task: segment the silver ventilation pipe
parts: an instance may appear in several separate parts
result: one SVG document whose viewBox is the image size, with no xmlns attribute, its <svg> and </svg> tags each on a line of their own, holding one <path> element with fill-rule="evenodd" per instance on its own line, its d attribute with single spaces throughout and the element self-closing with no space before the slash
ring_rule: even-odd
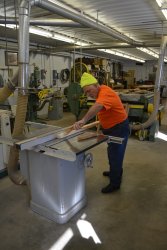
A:
<svg viewBox="0 0 167 250">
<path fill-rule="evenodd" d="M 84 26 L 80 24 L 72 21 L 71 20 L 57 19 L 30 19 L 29 23 L 31 24 L 29 25 L 33 25 L 48 26 L 53 26 L 70 27 L 75 27 L 80 28 Z M 14 18 L 9 18 L 3 19 L 5 18 L 0 18 L 0 24 L 19 24 L 19 20 Z"/>
<path fill-rule="evenodd" d="M 28 86 L 29 69 L 29 20 L 30 6 L 29 1 L 23 0 L 20 5 L 19 10 L 19 83 L 21 83 L 21 87 L 23 90 L 23 92 L 25 88 L 26 90 Z"/>
<path fill-rule="evenodd" d="M 80 24 L 72 21 L 71 20 L 53 19 L 30 19 L 30 25 L 34 25 L 49 26 L 54 26 L 69 27 L 75 27 L 80 28 L 84 26 Z"/>
<path fill-rule="evenodd" d="M 139 45 L 143 45 L 143 43 L 136 41 L 111 28 L 107 27 L 104 25 L 97 23 L 97 22 L 85 17 L 85 16 L 79 13 L 73 12 L 64 8 L 59 6 L 59 5 L 51 3 L 46 0 L 31 0 L 31 6 L 37 6 L 49 11 L 55 13 L 68 19 L 72 20 L 81 24 L 87 27 L 89 27 L 97 30 L 103 33 L 130 44 L 138 46 Z"/>
<path fill-rule="evenodd" d="M 66 52 L 74 50 L 74 47 L 76 51 L 79 50 L 80 50 L 81 46 L 83 51 L 102 49 L 117 49 L 132 48 L 136 48 L 136 46 L 128 44 L 125 45 L 119 42 L 112 42 L 114 43 L 105 44 L 95 45 L 91 45 L 91 44 L 86 46 L 72 45 L 68 45 L 58 46 L 54 48 L 41 48 L 41 52 L 49 52 L 51 53 L 53 52 L 68 51 Z M 159 44 L 156 44 L 156 46 L 154 45 L 155 46 L 150 45 L 152 46 L 147 45 L 149 46 L 147 47 L 159 47 Z M 143 47 L 142 45 L 141 47 Z M 33 49 L 32 50 L 33 52 Z"/>
<path fill-rule="evenodd" d="M 165 53 L 167 42 L 167 36 L 163 36 L 162 39 L 159 56 L 158 65 L 157 70 L 155 83 L 154 90 L 154 101 L 153 105 L 154 107 L 153 111 L 150 116 L 148 120 L 145 123 L 137 125 L 132 125 L 132 127 L 130 127 L 134 130 L 138 130 L 143 129 L 148 127 L 157 119 L 157 115 L 159 107 L 160 99 L 160 85 L 162 80 L 164 60 Z"/>
<path fill-rule="evenodd" d="M 5 18 L 0 18 L 0 24 L 18 24 L 19 22 L 17 18 L 17 20 L 14 18 L 9 18 L 3 19 Z"/>
</svg>

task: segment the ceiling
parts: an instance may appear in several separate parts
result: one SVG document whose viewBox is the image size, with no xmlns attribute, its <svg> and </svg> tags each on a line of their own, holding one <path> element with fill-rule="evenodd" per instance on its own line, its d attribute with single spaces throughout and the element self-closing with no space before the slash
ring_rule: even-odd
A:
<svg viewBox="0 0 167 250">
<path fill-rule="evenodd" d="M 89 44 L 87 47 L 78 47 L 68 43 L 32 34 L 30 35 L 31 49 L 44 49 L 46 46 L 48 51 L 60 52 L 77 50 L 90 54 L 107 56 L 116 59 L 122 58 L 97 51 L 98 48 L 109 49 L 115 49 L 127 54 L 132 55 L 147 60 L 154 60 L 154 57 L 135 48 L 140 46 L 139 45 L 150 48 L 158 53 L 160 47 L 162 35 L 167 35 L 167 21 L 155 0 L 121 0 L 117 1 L 113 0 L 84 0 L 84 5 L 82 0 L 66 0 L 62 1 L 50 0 L 49 3 L 53 2 L 57 5 L 61 4 L 61 5 L 67 12 L 70 11 L 74 12 L 72 19 L 75 25 L 76 23 L 76 16 L 83 15 L 85 20 L 91 18 L 90 23 L 93 22 L 99 26 L 104 27 L 104 29 L 97 29 L 88 24 L 88 26 L 80 22 L 78 26 L 71 25 L 70 27 L 65 27 L 65 25 L 47 26 L 39 25 L 44 29 L 73 38 Z M 21 1 L 13 0 L 4 0 L 0 2 L 0 19 L 7 21 L 10 17 L 15 21 L 18 17 L 18 6 Z M 8 46 L 12 49 L 16 47 L 18 38 L 17 31 L 6 27 L 0 26 L 0 44 L 1 48 Z M 37 6 L 32 6 L 30 13 L 30 19 L 35 20 L 39 19 L 43 20 L 56 19 L 67 20 L 67 17 L 60 15 L 60 13 L 54 13 Z M 129 39 L 127 44 L 122 37 Z M 110 35 L 110 29 L 113 34 L 117 33 L 116 36 Z M 108 32 L 104 32 L 106 28 Z"/>
</svg>

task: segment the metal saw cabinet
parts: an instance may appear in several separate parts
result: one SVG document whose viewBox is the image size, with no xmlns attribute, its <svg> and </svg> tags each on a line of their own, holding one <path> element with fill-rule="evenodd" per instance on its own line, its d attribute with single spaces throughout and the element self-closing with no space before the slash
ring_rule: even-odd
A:
<svg viewBox="0 0 167 250">
<path fill-rule="evenodd" d="M 30 187 L 31 193 L 31 198 L 30 205 L 33 211 L 60 224 L 65 223 L 86 204 L 85 185 L 85 166 L 92 166 L 92 158 L 91 154 L 86 154 L 85 151 L 107 140 L 107 136 L 102 135 L 83 141 L 77 141 L 77 135 L 60 139 L 56 137 L 62 129 L 50 126 L 50 131 L 42 134 L 42 130 L 37 130 L 31 134 L 30 138 L 21 141 L 15 144 L 20 148 L 20 166 L 22 174 L 24 175 Z"/>
</svg>

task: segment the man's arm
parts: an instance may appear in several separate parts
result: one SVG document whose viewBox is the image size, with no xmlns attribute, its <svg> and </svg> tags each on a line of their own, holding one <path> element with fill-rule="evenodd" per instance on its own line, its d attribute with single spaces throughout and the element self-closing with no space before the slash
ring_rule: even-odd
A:
<svg viewBox="0 0 167 250">
<path fill-rule="evenodd" d="M 103 109 L 103 105 L 99 104 L 100 103 L 95 103 L 88 111 L 83 118 L 79 121 L 75 123 L 74 124 L 74 129 L 77 129 L 75 130 L 82 128 L 83 125 L 85 124 L 91 119 L 96 116 L 99 111 Z"/>
</svg>

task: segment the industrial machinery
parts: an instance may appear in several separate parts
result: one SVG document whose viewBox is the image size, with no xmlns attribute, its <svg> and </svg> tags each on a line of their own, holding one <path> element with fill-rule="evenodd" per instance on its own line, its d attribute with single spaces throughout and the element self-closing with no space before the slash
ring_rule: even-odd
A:
<svg viewBox="0 0 167 250">
<path fill-rule="evenodd" d="M 70 84 L 67 90 L 67 98 L 68 104 L 70 108 L 70 110 L 75 116 L 77 121 L 78 119 L 82 109 L 82 104 L 84 103 L 81 101 L 86 99 L 84 98 L 83 100 L 82 96 L 83 98 L 83 93 L 82 89 L 79 84 L 80 83 L 74 82 Z"/>
<path fill-rule="evenodd" d="M 31 200 L 30 205 L 33 211 L 56 222 L 61 224 L 66 222 L 86 204 L 85 185 L 85 167 L 89 167 L 92 166 L 93 159 L 91 153 L 85 153 L 86 151 L 107 140 L 109 137 L 102 134 L 97 134 L 93 137 L 82 141 L 78 140 L 78 137 L 87 133 L 85 129 L 78 130 L 71 134 L 67 134 L 67 130 L 70 127 L 64 128 L 31 122 L 27 122 L 26 125 L 26 133 L 23 140 L 7 140 L 6 143 L 11 145 L 15 145 L 19 150 L 20 154 L 20 169 L 30 188 L 31 194 Z M 110 137 L 110 142 L 122 143 L 123 138 Z"/>
<path fill-rule="evenodd" d="M 149 117 L 153 109 L 153 103 L 154 93 L 149 91 L 144 91 L 142 94 L 142 91 L 132 92 L 131 93 L 128 89 L 129 93 L 120 92 L 119 94 L 120 98 L 123 103 L 124 104 L 128 104 L 128 118 L 131 124 L 136 123 L 142 124 L 143 123 L 148 120 Z M 155 140 L 155 136 L 159 128 L 160 122 L 160 117 L 157 117 L 157 120 L 156 120 L 152 123 L 150 127 L 136 131 L 134 134 L 138 136 L 139 140 L 146 140 L 153 141 Z M 160 112 L 162 112 L 162 108 L 160 104 L 159 111 Z M 160 115 L 161 116 L 162 115 L 158 113 L 158 115 Z"/>
<path fill-rule="evenodd" d="M 30 77 L 29 90 L 28 100 L 27 109 L 27 114 L 26 119 L 30 121 L 36 121 L 37 119 L 37 110 L 39 106 L 38 88 L 40 85 L 40 79 L 41 73 L 38 67 L 34 65 L 34 71 L 31 75 Z"/>
<path fill-rule="evenodd" d="M 5 110 L 0 110 L 0 132 L 1 136 L 7 138 L 11 139 L 12 138 L 11 131 L 10 118 L 12 115 L 11 111 Z M 6 175 L 6 168 L 8 163 L 9 153 L 9 147 L 8 145 L 3 143 L 3 140 L 0 144 L 0 177 Z"/>
<path fill-rule="evenodd" d="M 63 104 L 62 95 L 59 90 L 54 90 L 53 88 L 49 88 L 43 87 L 45 88 L 40 88 L 41 80 L 43 78 L 41 74 L 47 73 L 43 70 L 40 71 L 38 67 L 34 65 L 34 72 L 31 74 L 29 88 L 28 102 L 27 109 L 27 115 L 26 120 L 35 122 L 36 121 L 40 121 L 40 119 L 38 119 L 38 112 L 42 110 L 46 104 L 46 103 L 50 104 L 48 106 L 48 118 L 52 120 L 54 119 L 58 119 L 62 118 L 63 114 Z M 43 72 L 45 73 L 41 73 L 41 71 Z"/>
<path fill-rule="evenodd" d="M 51 89 L 50 92 L 50 98 L 51 96 L 49 103 L 48 118 L 51 120 L 57 120 L 62 118 L 63 116 L 63 96 L 60 90 L 58 90 L 56 91 Z M 48 96 L 49 98 L 49 95 Z"/>
<path fill-rule="evenodd" d="M 91 101 L 87 102 L 87 98 L 83 95 L 83 92 L 80 86 L 80 81 L 81 77 L 84 72 L 90 73 L 97 79 L 99 84 L 108 84 L 110 80 L 110 72 L 104 71 L 102 63 L 102 59 L 92 58 L 78 58 L 75 63 L 72 69 L 71 70 L 71 82 L 69 86 L 66 91 L 67 99 L 70 110 L 76 117 L 76 120 L 78 120 L 80 114 L 83 109 L 88 109 L 91 104 L 92 104 Z"/>
<path fill-rule="evenodd" d="M 79 84 L 82 74 L 85 72 L 87 72 L 88 74 L 89 70 L 87 66 L 87 65 L 80 61 L 81 62 L 76 62 L 72 68 L 71 71 L 71 77 L 70 81 L 73 82 L 78 82 Z"/>
<path fill-rule="evenodd" d="M 142 124 L 143 123 L 148 120 L 149 117 L 153 109 L 153 103 L 154 93 L 150 91 L 129 89 L 130 90 L 125 90 L 118 93 L 123 104 L 126 106 L 128 105 L 128 118 L 131 124 L 136 123 Z M 68 89 L 67 95 L 68 103 L 70 107 L 71 112 L 76 116 L 76 120 L 78 120 L 80 114 L 83 109 L 87 109 L 94 104 L 95 100 L 90 100 L 86 98 L 83 94 L 83 92 L 79 84 L 77 83 L 71 83 Z M 160 104 L 157 119 L 149 127 L 144 130 L 142 129 L 138 131 L 134 132 L 140 140 L 146 140 L 153 141 L 155 140 L 155 136 L 158 130 L 159 126 L 161 122 L 161 119 L 163 108 Z"/>
</svg>

